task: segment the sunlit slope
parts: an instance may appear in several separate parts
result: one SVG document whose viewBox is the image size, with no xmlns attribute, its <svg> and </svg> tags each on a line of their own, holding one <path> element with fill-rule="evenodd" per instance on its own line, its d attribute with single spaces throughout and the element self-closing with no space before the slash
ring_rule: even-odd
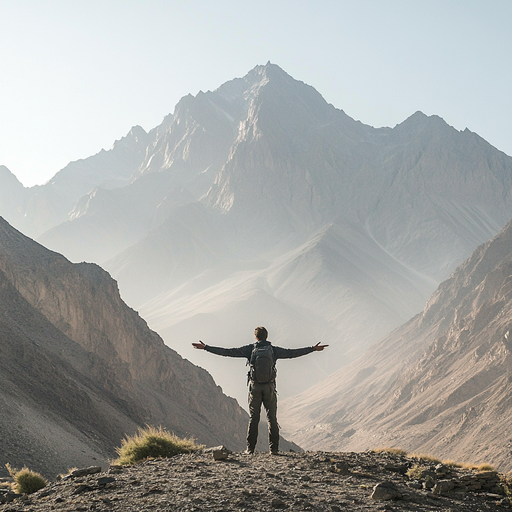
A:
<svg viewBox="0 0 512 512">
<path fill-rule="evenodd" d="M 423 312 L 376 344 L 357 360 L 299 396 L 281 402 L 281 421 L 285 431 L 307 447 L 319 449 L 361 450 L 380 445 L 400 446 L 404 449 L 434 453 L 442 457 L 460 460 L 485 461 L 509 467 L 509 421 L 512 392 L 512 345 L 511 340 L 512 312 L 512 224 L 508 224 L 501 233 L 488 243 L 479 247 L 433 294 Z"/>
</svg>

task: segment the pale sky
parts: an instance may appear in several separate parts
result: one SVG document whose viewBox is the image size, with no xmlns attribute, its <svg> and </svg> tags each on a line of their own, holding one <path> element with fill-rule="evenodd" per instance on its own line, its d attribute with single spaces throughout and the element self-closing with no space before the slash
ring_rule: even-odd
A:
<svg viewBox="0 0 512 512">
<path fill-rule="evenodd" d="M 125 135 L 134 124 L 149 130 L 159 124 L 183 95 L 214 89 L 232 78 L 244 76 L 252 67 L 271 61 L 297 79 L 314 86 L 327 101 L 354 118 L 372 126 L 395 126 L 417 111 L 439 115 L 458 130 L 469 128 L 506 153 L 512 156 L 512 0 L 195 0 L 0 0 L 0 165 L 6 165 L 25 186 L 44 183 L 70 161 L 91 156 Z"/>
</svg>

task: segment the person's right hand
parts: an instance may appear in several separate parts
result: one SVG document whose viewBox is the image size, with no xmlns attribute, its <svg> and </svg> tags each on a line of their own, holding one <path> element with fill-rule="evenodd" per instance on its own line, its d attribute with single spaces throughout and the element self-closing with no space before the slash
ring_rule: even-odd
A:
<svg viewBox="0 0 512 512">
<path fill-rule="evenodd" d="M 192 344 L 195 349 L 199 349 L 204 350 L 204 349 L 206 345 L 205 345 L 200 339 L 198 343 L 192 343 Z"/>
</svg>

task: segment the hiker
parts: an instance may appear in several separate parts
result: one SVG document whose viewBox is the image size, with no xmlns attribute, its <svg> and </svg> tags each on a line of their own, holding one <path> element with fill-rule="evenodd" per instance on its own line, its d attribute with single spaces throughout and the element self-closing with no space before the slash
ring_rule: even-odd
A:
<svg viewBox="0 0 512 512">
<path fill-rule="evenodd" d="M 191 343 L 196 348 L 222 356 L 246 358 L 250 367 L 248 375 L 249 393 L 249 404 L 250 420 L 247 433 L 247 453 L 254 454 L 258 435 L 258 429 L 260 418 L 261 406 L 262 402 L 267 414 L 269 434 L 269 448 L 271 454 L 278 454 L 279 436 L 279 428 L 277 420 L 277 411 L 276 374 L 275 362 L 279 359 L 287 359 L 299 357 L 317 351 L 321 351 L 329 345 L 321 345 L 319 341 L 315 346 L 295 349 L 289 349 L 273 346 L 267 341 L 268 333 L 267 328 L 259 326 L 255 330 L 256 343 L 236 348 L 228 348 L 214 347 L 204 344 L 201 340 L 197 343 Z"/>
</svg>

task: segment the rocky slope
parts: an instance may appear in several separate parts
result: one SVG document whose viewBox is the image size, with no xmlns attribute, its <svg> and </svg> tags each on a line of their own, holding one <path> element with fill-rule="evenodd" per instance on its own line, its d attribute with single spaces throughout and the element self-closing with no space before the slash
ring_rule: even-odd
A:
<svg viewBox="0 0 512 512">
<path fill-rule="evenodd" d="M 473 462 L 490 462 L 503 469 L 511 469 L 512 442 L 508 424 L 512 394 L 512 223 L 509 223 L 495 238 L 478 248 L 434 293 L 422 313 L 386 337 L 358 360 L 298 397 L 283 403 L 281 409 L 281 422 L 294 440 L 306 446 L 327 449 L 363 449 L 378 445 L 390 445 L 433 453 L 445 458 L 463 459 Z"/>
<path fill-rule="evenodd" d="M 35 494 L 16 497 L 9 492 L 0 493 L 0 512 L 85 510 L 136 512 L 143 510 L 176 511 L 255 511 L 262 512 L 275 510 L 320 511 L 324 512 L 387 510 L 455 512 L 512 511 L 509 499 L 503 495 L 503 490 L 510 477 L 493 471 L 480 471 L 458 468 L 422 459 L 385 453 L 287 453 L 276 457 L 260 454 L 251 456 L 233 452 L 225 459 L 216 461 L 208 451 L 187 455 L 181 455 L 168 459 L 151 460 L 133 466 L 102 468 L 89 468 L 88 473 L 53 482 Z"/>
<path fill-rule="evenodd" d="M 0 417 L 0 434 L 2 438 L 1 466 L 8 462 L 15 466 L 24 464 L 50 475 L 66 469 L 66 464 L 87 463 L 112 457 L 123 436 L 146 424 L 161 425 L 181 436 L 193 436 L 203 443 L 214 444 L 222 443 L 237 449 L 245 448 L 245 434 L 248 416 L 233 399 L 226 397 L 207 372 L 195 366 L 164 345 L 162 339 L 147 327 L 147 323 L 121 300 L 116 283 L 104 270 L 93 264 L 75 264 L 24 236 L 0 217 L 0 401 L 3 413 Z"/>
<path fill-rule="evenodd" d="M 294 79 L 271 62 L 220 86 L 217 90 L 184 97 L 176 106 L 174 113 L 147 134 L 137 127 L 111 149 L 80 162 L 75 162 L 38 190 L 21 191 L 38 197 L 21 203 L 13 213 L 11 203 L 0 204 L 0 212 L 8 209 L 18 228 L 33 222 L 28 233 L 41 233 L 38 241 L 76 261 L 88 260 L 101 264 L 118 280 L 123 298 L 139 310 L 170 346 L 194 362 L 205 366 L 228 393 L 245 403 L 245 391 L 239 387 L 244 371 L 237 375 L 230 363 L 191 352 L 190 340 L 208 337 L 208 343 L 234 346 L 250 342 L 253 326 L 268 325 L 275 343 L 295 347 L 321 340 L 330 343 L 331 357 L 317 358 L 314 364 L 298 361 L 297 371 L 305 377 L 298 380 L 282 370 L 279 385 L 282 396 L 296 394 L 360 355 L 369 345 L 416 314 L 441 281 L 480 244 L 495 235 L 512 216 L 512 160 L 469 130 L 458 132 L 438 117 L 417 112 L 396 127 L 376 129 L 351 119 L 344 111 L 329 105 L 314 88 Z M 5 182 L 13 194 L 21 192 L 13 178 L 0 172 L 0 190 Z"/>
</svg>

